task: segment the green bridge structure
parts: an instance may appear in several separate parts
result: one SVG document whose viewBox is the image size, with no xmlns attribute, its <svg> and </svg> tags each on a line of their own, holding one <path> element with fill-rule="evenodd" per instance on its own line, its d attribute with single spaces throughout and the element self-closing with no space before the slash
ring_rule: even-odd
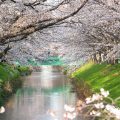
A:
<svg viewBox="0 0 120 120">
<path fill-rule="evenodd" d="M 28 63 L 25 65 L 38 66 L 46 65 L 55 66 L 62 66 L 63 65 L 63 61 L 61 57 L 57 56 L 48 56 L 46 59 L 38 61 L 34 59 L 28 59 Z M 18 59 L 15 63 L 17 65 L 21 65 Z"/>
</svg>

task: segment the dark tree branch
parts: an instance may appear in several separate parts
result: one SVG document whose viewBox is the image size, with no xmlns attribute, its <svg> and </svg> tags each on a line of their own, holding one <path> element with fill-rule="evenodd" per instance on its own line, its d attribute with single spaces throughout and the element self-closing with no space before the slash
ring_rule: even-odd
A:
<svg viewBox="0 0 120 120">
<path fill-rule="evenodd" d="M 36 31 L 42 30 L 49 27 L 54 25 L 67 19 L 68 18 L 73 16 L 77 14 L 85 5 L 88 1 L 89 0 L 84 0 L 83 4 L 79 7 L 73 12 L 65 16 L 58 18 L 51 18 L 53 17 L 49 18 L 51 17 L 42 20 L 38 20 L 37 23 L 35 18 L 33 18 L 33 21 L 36 21 L 34 22 L 25 26 L 18 26 L 20 25 L 12 27 L 11 26 L 10 30 L 0 35 L 0 42 L 4 42 L 3 43 L 8 39 L 11 39 L 16 37 L 19 36 L 27 36 L 32 33 Z M 50 14 L 49 11 L 48 14 Z M 17 20 L 19 21 L 19 19 Z M 17 23 L 19 24 L 21 23 Z M 24 21 L 24 18 L 23 19 Z"/>
<path fill-rule="evenodd" d="M 16 1 L 14 0 L 10 0 L 14 3 L 16 3 Z"/>
<path fill-rule="evenodd" d="M 0 59 L 2 59 L 12 47 L 8 45 L 0 54 Z"/>
</svg>

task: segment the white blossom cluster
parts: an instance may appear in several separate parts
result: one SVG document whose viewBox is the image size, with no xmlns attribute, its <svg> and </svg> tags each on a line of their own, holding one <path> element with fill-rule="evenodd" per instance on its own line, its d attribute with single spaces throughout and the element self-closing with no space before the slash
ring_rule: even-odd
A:
<svg viewBox="0 0 120 120">
<path fill-rule="evenodd" d="M 105 119 L 104 118 L 110 119 L 113 118 L 115 120 L 120 120 L 120 108 L 116 107 L 112 102 L 111 104 L 106 101 L 105 98 L 111 99 L 113 99 L 109 97 L 109 91 L 107 91 L 102 88 L 100 89 L 100 93 L 96 93 L 91 96 L 92 97 L 86 98 L 85 102 L 80 100 L 77 101 L 76 106 L 72 106 L 72 105 L 65 104 L 64 107 L 65 112 L 64 112 L 63 116 L 65 120 L 73 120 L 80 116 L 81 117 L 82 115 L 85 119 L 86 114 L 88 116 L 101 118 Z M 54 113 L 56 112 L 50 112 L 50 115 L 54 117 L 55 119 L 55 115 Z M 115 100 L 117 99 L 113 100 L 113 101 L 117 101 Z M 87 111 L 85 112 L 82 111 Z"/>
<path fill-rule="evenodd" d="M 65 111 L 64 116 L 64 118 L 72 120 L 76 118 L 77 114 L 75 110 L 76 110 L 75 107 L 65 104 L 64 107 Z"/>
<path fill-rule="evenodd" d="M 2 105 L 0 108 L 0 114 L 4 113 L 5 111 L 5 109 Z"/>
<path fill-rule="evenodd" d="M 101 115 L 103 114 L 102 113 L 106 112 L 109 117 L 114 118 L 118 120 L 120 120 L 120 108 L 118 108 L 113 105 L 107 104 L 106 106 L 105 104 L 101 102 L 101 103 L 94 104 L 94 105 L 97 110 L 92 110 L 90 113 L 90 115 L 94 116 L 98 116 L 101 117 L 99 116 L 105 117 Z M 102 112 L 98 111 L 101 110 L 102 110 Z"/>
<path fill-rule="evenodd" d="M 28 59 L 33 58 L 40 60 L 42 58 L 46 57 L 46 50 L 43 48 L 49 48 L 49 45 L 53 43 L 59 44 L 60 43 L 62 47 L 62 50 L 60 46 L 58 49 L 59 53 L 58 54 L 63 57 L 64 60 L 66 64 L 73 63 L 77 63 L 81 61 L 86 61 L 90 55 L 94 52 L 92 47 L 89 46 L 87 42 L 88 41 L 94 44 L 98 42 L 97 39 L 92 40 L 89 36 L 90 40 L 88 40 L 88 33 L 98 36 L 98 32 L 93 31 L 94 26 L 95 28 L 99 26 L 99 25 L 103 25 L 110 21 L 111 21 L 115 18 L 119 20 L 120 16 L 119 11 L 118 9 L 117 12 L 112 9 L 110 9 L 106 6 L 97 2 L 94 0 L 90 0 L 87 4 L 76 16 L 71 18 L 67 21 L 65 21 L 69 23 L 67 24 L 62 24 L 56 27 L 54 26 L 51 28 L 44 29 L 43 31 L 37 32 L 34 33 L 28 36 L 27 39 L 22 40 L 21 42 L 13 43 L 14 46 L 8 55 L 8 60 L 12 61 L 19 60 L 24 64 L 26 63 Z M 30 7 L 23 6 L 25 5 L 23 4 L 34 3 L 32 2 L 37 0 L 14 0 L 18 3 L 14 3 L 10 1 L 8 1 L 1 3 L 0 12 L 0 34 L 1 34 L 5 31 L 14 23 L 17 18 L 23 15 L 34 15 L 36 14 L 35 10 Z M 106 32 L 109 28 L 109 33 L 116 33 L 112 35 L 114 36 L 118 36 L 118 40 L 119 40 L 119 36 L 120 34 L 116 32 L 120 25 L 120 21 L 114 22 L 116 23 L 111 25 L 113 25 L 111 28 L 109 27 L 104 28 Z M 41 5 L 39 6 L 34 6 L 37 11 L 42 12 L 42 7 Z M 115 8 L 119 8 L 120 10 L 119 4 L 117 4 Z M 74 24 L 70 21 L 74 20 L 73 21 L 79 24 Z M 97 43 L 96 47 L 99 49 L 99 45 Z M 105 45 L 104 41 L 105 41 L 104 38 L 102 41 Z M 107 1 L 105 0 L 98 0 L 101 1 Z M 46 6 L 44 6 L 45 10 Z M 118 1 L 120 0 L 115 0 Z M 104 35 L 107 36 L 109 35 Z M 108 55 L 111 56 L 113 55 Z"/>
<path fill-rule="evenodd" d="M 76 108 L 73 106 L 65 104 L 64 107 L 65 113 L 64 111 L 63 118 L 66 120 L 70 119 L 71 120 L 75 119 L 77 115 Z M 48 110 L 47 114 L 48 113 L 50 113 L 48 114 L 54 118 L 54 120 L 58 120 L 57 117 L 56 112 L 52 110 Z"/>
<path fill-rule="evenodd" d="M 92 95 L 94 96 L 86 98 L 86 104 L 88 104 L 96 101 L 103 100 L 104 97 L 108 97 L 109 93 L 109 91 L 106 91 L 102 88 L 100 89 L 101 93 L 99 95 L 98 93 L 94 94 Z"/>
<path fill-rule="evenodd" d="M 106 113 L 106 116 L 110 118 L 111 116 L 111 118 L 115 118 L 116 120 L 120 120 L 120 108 L 117 107 L 111 104 L 106 104 L 108 103 L 104 102 L 104 98 L 107 98 L 109 95 L 109 91 L 105 91 L 102 87 L 100 90 L 100 94 L 96 93 L 98 94 L 93 94 L 93 96 L 88 98 L 86 98 L 86 104 L 88 105 L 92 104 L 93 108 L 90 113 L 91 116 L 95 116 L 104 117 L 103 114 Z"/>
<path fill-rule="evenodd" d="M 120 108 L 116 108 L 115 106 L 111 105 L 107 104 L 109 105 L 106 105 L 105 109 L 118 119 L 120 120 Z"/>
</svg>

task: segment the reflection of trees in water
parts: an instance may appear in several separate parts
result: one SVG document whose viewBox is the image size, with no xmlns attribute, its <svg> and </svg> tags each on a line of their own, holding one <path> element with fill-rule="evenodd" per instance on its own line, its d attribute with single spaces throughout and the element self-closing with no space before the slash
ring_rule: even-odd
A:
<svg viewBox="0 0 120 120">
<path fill-rule="evenodd" d="M 61 72 L 56 71 L 57 67 L 46 66 L 42 66 L 42 70 L 40 73 L 36 72 L 34 73 L 30 76 L 26 77 L 25 82 L 23 88 L 19 89 L 15 96 L 13 96 L 13 97 L 8 104 L 12 104 L 10 106 L 6 106 L 8 107 L 6 112 L 2 119 L 0 115 L 1 120 L 8 120 L 6 119 L 13 120 L 22 120 L 20 119 L 27 120 L 33 119 L 44 120 L 51 120 L 52 118 L 48 115 L 46 114 L 48 110 L 55 110 L 59 119 L 62 120 L 63 114 L 63 108 L 64 104 L 68 103 L 69 104 L 74 104 L 76 98 L 74 93 L 70 93 L 70 91 L 71 87 L 64 84 L 66 81 L 66 77 L 60 73 Z M 44 83 L 45 81 L 45 86 L 47 83 L 47 88 L 43 85 Z M 51 86 L 50 87 L 50 82 L 53 85 Z M 64 80 L 65 82 L 62 81 Z"/>
</svg>

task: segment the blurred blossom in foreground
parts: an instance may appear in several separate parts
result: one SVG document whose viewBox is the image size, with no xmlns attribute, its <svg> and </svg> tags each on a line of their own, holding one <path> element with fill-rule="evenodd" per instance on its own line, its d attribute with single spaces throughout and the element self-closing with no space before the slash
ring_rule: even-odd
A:
<svg viewBox="0 0 120 120">
<path fill-rule="evenodd" d="M 120 108 L 116 107 L 115 102 L 119 100 L 120 100 L 120 97 L 119 97 L 114 100 L 113 99 L 109 97 L 109 91 L 105 91 L 102 87 L 100 90 L 100 93 L 96 93 L 89 97 L 85 99 L 85 101 L 78 100 L 75 106 L 65 104 L 64 107 L 64 111 L 65 109 L 64 115 L 63 113 L 64 120 L 72 120 L 76 118 L 76 117 L 81 115 L 84 116 L 93 116 L 91 117 L 96 118 L 97 116 L 98 120 L 100 119 L 98 118 L 101 118 L 111 120 L 111 118 L 115 120 L 120 120 Z M 53 117 L 55 117 L 55 112 L 50 112 L 49 114 Z M 111 100 L 112 103 L 108 103 L 106 100 L 106 98 L 110 100 Z M 86 120 L 85 118 L 84 120 Z"/>
<path fill-rule="evenodd" d="M 5 111 L 5 109 L 2 105 L 0 109 L 0 114 L 4 113 Z"/>
</svg>

